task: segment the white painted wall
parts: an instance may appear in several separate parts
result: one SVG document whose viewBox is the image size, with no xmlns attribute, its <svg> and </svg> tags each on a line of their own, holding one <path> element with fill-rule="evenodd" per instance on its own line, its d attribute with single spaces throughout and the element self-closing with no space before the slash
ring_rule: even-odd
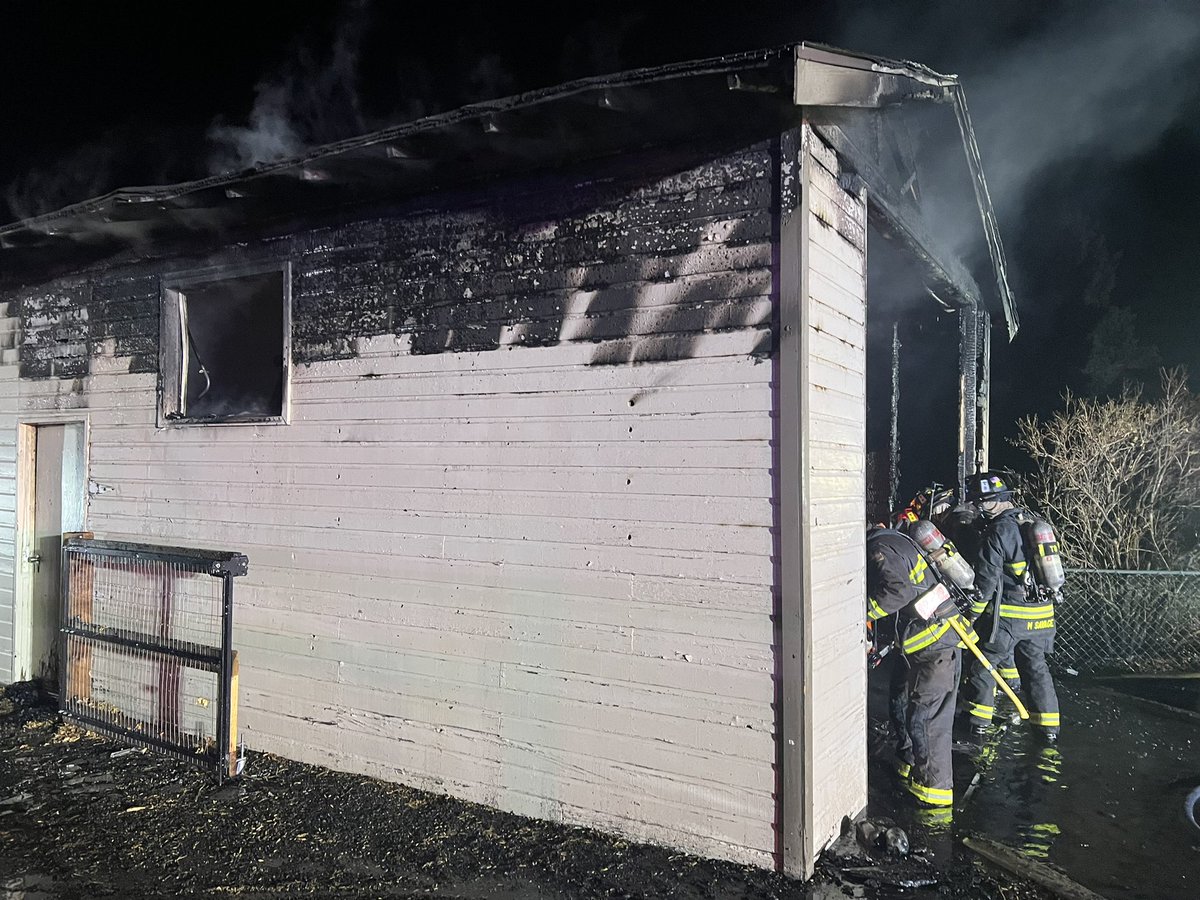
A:
<svg viewBox="0 0 1200 900">
<path fill-rule="evenodd" d="M 512 345 L 485 352 L 410 354 L 405 336 L 359 340 L 356 358 L 294 366 L 290 426 L 155 427 L 155 375 L 129 373 L 129 362 L 104 347 L 83 380 L 17 380 L 16 349 L 0 349 L 0 675 L 10 659 L 15 426 L 17 415 L 82 406 L 89 420 L 91 496 L 88 527 L 102 537 L 241 550 L 250 556 L 250 574 L 238 583 L 235 638 L 241 661 L 241 730 L 249 747 L 406 783 L 542 818 L 596 826 L 699 853 L 765 866 L 777 864 L 774 679 L 774 366 L 755 355 L 770 319 L 770 242 L 724 244 L 744 220 L 731 215 L 705 226 L 702 247 L 643 269 L 645 284 L 632 284 L 629 329 L 645 337 L 594 342 L 578 316 L 566 314 L 558 346 L 521 348 L 519 328 L 504 336 Z M 804 568 L 812 609 L 813 685 L 804 686 L 814 742 L 814 853 L 865 800 L 865 720 L 862 634 L 864 254 L 861 199 L 839 189 L 834 154 L 814 144 L 808 168 L 810 208 L 806 319 L 810 347 L 804 516 L 815 550 Z M 743 327 L 691 335 L 686 359 L 596 366 L 607 344 L 620 345 L 616 358 L 635 360 L 677 308 L 668 278 L 692 279 L 731 266 L 741 295 L 755 282 L 765 295 L 747 301 Z M 0 347 L 16 348 L 15 319 L 0 307 Z M 764 152 L 742 166 L 760 179 L 770 160 Z M 587 291 L 565 306 L 587 309 Z"/>
<path fill-rule="evenodd" d="M 696 358 L 682 362 L 596 369 L 580 346 L 429 356 L 400 356 L 395 338 L 379 339 L 356 360 L 296 369 L 291 426 L 155 429 L 153 375 L 111 375 L 88 378 L 93 479 L 112 488 L 92 500 L 89 527 L 102 536 L 238 549 L 250 556 L 250 574 L 238 584 L 236 641 L 241 655 L 242 733 L 251 747 L 421 786 L 531 815 L 596 825 L 706 853 L 766 864 L 773 847 L 770 410 L 770 368 L 745 357 L 745 337 L 715 336 Z"/>
<path fill-rule="evenodd" d="M 633 311 L 611 341 L 593 339 L 582 315 L 596 291 L 571 293 L 557 346 L 526 348 L 515 328 L 498 351 L 411 354 L 406 336 L 359 340 L 354 359 L 294 366 L 290 425 L 155 427 L 156 375 L 136 373 L 106 345 L 83 380 L 0 380 L 1 415 L 82 405 L 89 419 L 91 496 L 87 527 L 105 538 L 241 550 L 250 557 L 250 572 L 237 585 L 235 641 L 240 654 L 241 732 L 249 747 L 419 786 L 533 816 L 594 826 L 708 855 L 770 867 L 775 851 L 772 436 L 773 366 L 760 353 L 771 319 L 769 238 L 728 243 L 745 217 L 734 213 L 699 222 L 699 244 L 675 256 L 645 259 L 643 280 L 622 289 Z M 690 287 L 705 276 L 737 283 L 740 328 L 687 334 L 683 360 L 597 365 L 610 343 L 624 361 L 665 345 Z M 683 176 L 636 201 L 652 213 L 664 190 L 683 196 L 697 181 Z M 760 148 L 739 165 L 766 179 L 768 154 Z M 0 471 L 0 497 L 12 487 Z"/>
<path fill-rule="evenodd" d="M 14 573 L 15 538 L 17 416 L 19 387 L 17 376 L 19 321 L 9 313 L 10 303 L 0 302 L 0 683 L 7 683 L 13 680 L 12 666 L 15 652 L 13 579 Z"/>
<path fill-rule="evenodd" d="M 838 834 L 843 815 L 858 813 L 866 805 L 866 684 L 863 616 L 865 543 L 865 394 L 866 212 L 863 196 L 839 186 L 839 160 L 814 131 L 806 127 L 807 267 L 806 271 L 808 372 L 807 409 L 801 411 L 807 459 L 802 495 L 810 556 L 805 561 L 806 590 L 811 602 L 811 685 L 805 696 L 810 705 L 814 855 Z"/>
</svg>

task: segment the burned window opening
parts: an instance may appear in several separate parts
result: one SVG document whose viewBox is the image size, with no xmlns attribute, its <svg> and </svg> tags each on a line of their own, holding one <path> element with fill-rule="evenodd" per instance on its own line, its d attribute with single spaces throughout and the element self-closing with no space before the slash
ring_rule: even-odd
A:
<svg viewBox="0 0 1200 900">
<path fill-rule="evenodd" d="M 286 422 L 287 393 L 290 364 L 288 271 L 278 270 L 179 281 L 164 290 L 162 392 L 161 416 L 169 423 Z"/>
</svg>

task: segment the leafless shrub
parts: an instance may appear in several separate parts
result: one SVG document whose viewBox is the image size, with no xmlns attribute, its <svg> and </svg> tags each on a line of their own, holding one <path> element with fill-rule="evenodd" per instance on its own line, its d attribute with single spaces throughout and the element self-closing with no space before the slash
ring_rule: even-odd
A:
<svg viewBox="0 0 1200 900">
<path fill-rule="evenodd" d="M 1095 399 L 1066 395 L 1064 408 L 1044 420 L 1032 416 L 1020 422 L 1018 443 L 1032 458 L 1036 467 L 1029 484 L 1034 497 L 1061 530 L 1060 538 L 1069 564 L 1100 569 L 1187 569 L 1200 563 L 1196 527 L 1200 504 L 1200 398 L 1188 391 L 1185 371 L 1178 369 L 1161 372 L 1161 397 L 1146 400 L 1140 388 L 1128 388 L 1114 399 Z"/>
<path fill-rule="evenodd" d="M 1200 576 L 1181 574 L 1200 567 L 1200 399 L 1189 391 L 1183 370 L 1162 371 L 1159 396 L 1148 399 L 1141 389 L 1129 387 L 1117 398 L 1098 399 L 1066 395 L 1063 409 L 1043 420 L 1033 416 L 1020 422 L 1018 443 L 1032 458 L 1036 468 L 1027 485 L 1037 504 L 1054 521 L 1067 564 L 1090 571 L 1069 579 L 1059 626 L 1059 644 L 1078 665 L 1118 666 L 1138 670 L 1176 670 L 1193 666 L 1200 657 Z M 1142 570 L 1147 575 L 1119 575 L 1107 570 Z M 1146 570 L 1172 571 L 1166 575 L 1152 574 Z"/>
</svg>

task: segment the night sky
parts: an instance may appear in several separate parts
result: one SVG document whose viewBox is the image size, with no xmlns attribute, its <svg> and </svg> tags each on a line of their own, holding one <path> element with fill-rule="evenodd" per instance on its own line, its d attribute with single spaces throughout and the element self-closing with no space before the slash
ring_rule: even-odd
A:
<svg viewBox="0 0 1200 900">
<path fill-rule="evenodd" d="M 6 3 L 0 13 L 4 99 L 0 104 L 2 220 L 38 213 L 122 186 L 180 181 L 249 163 L 234 149 L 239 129 L 262 124 L 279 152 L 325 142 L 472 102 L 604 72 L 808 40 L 917 61 L 961 76 L 970 100 L 1021 313 L 1023 329 L 1011 347 L 995 332 L 993 438 L 995 462 L 1021 462 L 1004 444 L 1019 415 L 1053 409 L 1062 391 L 1112 392 L 1127 378 L 1154 380 L 1157 365 L 1185 365 L 1200 377 L 1200 221 L 1194 212 L 1200 184 L 1200 3 L 1115 0 L 1043 4 L 946 0 L 863 2 L 697 2 L 685 3 L 432 3 L 416 14 L 411 3 L 205 3 L 141 9 L 121 3 Z"/>
</svg>

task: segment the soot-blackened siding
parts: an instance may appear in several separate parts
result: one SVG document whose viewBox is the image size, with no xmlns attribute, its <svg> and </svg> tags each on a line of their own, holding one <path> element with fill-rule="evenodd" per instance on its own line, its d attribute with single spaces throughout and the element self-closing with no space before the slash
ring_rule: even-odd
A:
<svg viewBox="0 0 1200 900">
<path fill-rule="evenodd" d="M 771 291 L 760 248 L 771 239 L 771 161 L 767 143 L 718 156 L 698 150 L 648 153 L 615 160 L 576 178 L 554 175 L 532 177 L 475 192 L 441 195 L 435 212 L 431 204 L 379 218 L 221 250 L 204 258 L 110 269 L 17 296 L 23 336 L 20 373 L 22 378 L 72 378 L 87 375 L 93 356 L 128 358 L 133 373 L 157 369 L 159 297 L 163 278 L 191 266 L 291 260 L 293 264 L 293 361 L 303 363 L 356 356 L 356 340 L 387 334 L 409 336 L 408 352 L 419 354 L 489 350 L 508 345 L 543 346 L 567 340 L 600 342 L 593 363 L 609 364 L 686 358 L 697 336 L 722 330 L 759 329 L 762 339 L 755 354 L 771 353 L 771 331 L 762 306 Z"/>
<path fill-rule="evenodd" d="M 130 358 L 131 372 L 152 372 L 157 370 L 159 279 L 153 275 L 91 282 L 78 282 L 58 288 L 26 291 L 15 298 L 21 325 L 20 377 L 25 378 L 78 378 L 89 374 L 91 357 L 102 355 Z"/>
</svg>

